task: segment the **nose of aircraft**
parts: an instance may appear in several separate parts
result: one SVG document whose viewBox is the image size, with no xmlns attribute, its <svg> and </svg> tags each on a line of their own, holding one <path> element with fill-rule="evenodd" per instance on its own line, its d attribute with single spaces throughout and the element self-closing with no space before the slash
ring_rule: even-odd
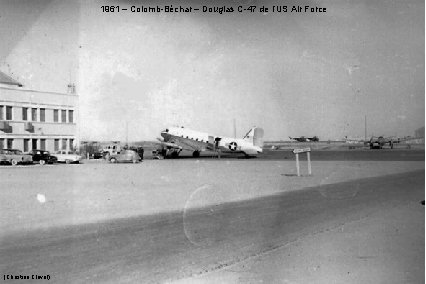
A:
<svg viewBox="0 0 426 284">
<path fill-rule="evenodd" d="M 167 142 L 170 138 L 171 137 L 169 133 L 165 131 L 161 132 L 161 134 L 162 138 L 163 137 L 165 142 Z"/>
</svg>

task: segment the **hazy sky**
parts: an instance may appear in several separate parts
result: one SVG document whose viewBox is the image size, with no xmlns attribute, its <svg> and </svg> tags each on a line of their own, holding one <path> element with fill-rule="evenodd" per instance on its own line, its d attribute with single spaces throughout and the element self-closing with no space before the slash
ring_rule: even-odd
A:
<svg viewBox="0 0 426 284">
<path fill-rule="evenodd" d="M 243 3 L 259 6 L 285 5 L 316 6 L 327 7 L 327 13 L 291 13 L 173 14 L 162 13 L 142 14 L 126 12 L 114 13 L 102 13 L 100 6 L 109 3 L 129 8 L 133 5 L 149 5 L 148 1 L 66 1 L 62 0 L 16 1 L 0 1 L 0 36 L 9 40 L 0 44 L 0 69 L 30 88 L 65 92 L 69 80 L 76 82 L 80 100 L 80 138 L 98 140 L 125 139 L 127 122 L 129 130 L 129 140 L 155 139 L 161 130 L 169 125 L 182 125 L 214 134 L 233 135 L 233 118 L 237 120 L 238 136 L 242 135 L 253 125 L 264 127 L 266 139 L 285 139 L 289 136 L 316 135 L 323 139 L 332 139 L 347 136 L 364 136 L 364 114 L 368 120 L 368 134 L 401 135 L 413 135 L 415 129 L 424 125 L 425 94 L 424 35 L 424 0 L 394 1 L 385 0 L 335 1 L 258 1 L 242 0 L 226 1 L 227 5 L 235 8 Z M 225 4 L 218 1 L 194 1 L 161 1 L 150 5 L 219 6 Z"/>
</svg>

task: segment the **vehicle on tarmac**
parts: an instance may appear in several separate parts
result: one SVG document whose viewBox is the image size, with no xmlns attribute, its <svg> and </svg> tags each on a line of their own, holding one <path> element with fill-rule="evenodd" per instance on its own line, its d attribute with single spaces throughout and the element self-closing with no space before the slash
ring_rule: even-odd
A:
<svg viewBox="0 0 426 284">
<path fill-rule="evenodd" d="M 103 159 L 104 157 L 102 152 L 101 151 L 98 151 L 94 152 L 91 156 L 91 158 L 96 159 Z"/>
<path fill-rule="evenodd" d="M 109 162 L 113 163 L 124 162 L 128 162 L 137 163 L 141 161 L 142 160 L 138 153 L 133 150 L 123 150 L 118 153 L 110 155 L 108 159 Z"/>
<path fill-rule="evenodd" d="M 120 153 L 122 149 L 120 144 L 119 141 L 115 141 L 110 144 L 104 146 L 101 151 L 102 155 L 104 159 L 109 161 L 110 157 L 113 155 Z"/>
<path fill-rule="evenodd" d="M 143 160 L 144 152 L 144 148 L 140 146 L 139 147 L 131 146 L 130 149 L 131 150 L 135 151 L 140 157 L 140 160 Z"/>
<path fill-rule="evenodd" d="M 0 164 L 10 164 L 14 166 L 18 164 L 30 164 L 33 162 L 32 157 L 31 155 L 23 154 L 21 150 L 15 149 L 2 149 L 4 150 L 0 150 Z"/>
<path fill-rule="evenodd" d="M 32 149 L 28 154 L 32 156 L 32 158 L 33 162 L 37 162 L 41 165 L 44 165 L 45 163 L 52 164 L 57 162 L 57 158 L 54 156 L 50 155 L 50 152 L 45 150 Z"/>
<path fill-rule="evenodd" d="M 60 150 L 55 153 L 51 155 L 57 158 L 57 162 L 64 162 L 68 164 L 75 163 L 79 163 L 81 160 L 82 158 L 83 157 L 71 151 L 61 150 Z"/>
</svg>

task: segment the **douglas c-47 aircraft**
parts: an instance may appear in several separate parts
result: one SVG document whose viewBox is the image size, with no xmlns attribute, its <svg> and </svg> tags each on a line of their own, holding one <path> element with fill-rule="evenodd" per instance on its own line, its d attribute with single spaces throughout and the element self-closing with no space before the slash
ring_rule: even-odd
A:
<svg viewBox="0 0 426 284">
<path fill-rule="evenodd" d="M 300 142 L 318 142 L 319 140 L 320 139 L 316 136 L 310 137 L 299 136 L 301 137 L 288 137 L 292 140 L 294 140 Z"/>
<path fill-rule="evenodd" d="M 201 151 L 211 150 L 212 151 L 218 151 L 222 153 L 242 153 L 248 156 L 256 156 L 257 154 L 262 152 L 263 140 L 263 136 L 264 132 L 262 128 L 253 127 L 242 139 L 209 135 L 211 134 L 196 131 L 181 127 L 171 127 L 161 132 L 161 134 L 163 141 L 160 140 L 167 150 L 164 154 L 166 156 L 177 157 L 182 150 L 188 150 L 193 152 L 193 157 L 199 157 Z"/>
</svg>

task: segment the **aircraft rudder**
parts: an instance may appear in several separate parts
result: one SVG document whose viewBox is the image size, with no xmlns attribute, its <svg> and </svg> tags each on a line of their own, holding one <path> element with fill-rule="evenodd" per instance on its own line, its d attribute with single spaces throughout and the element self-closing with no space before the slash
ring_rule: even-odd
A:
<svg viewBox="0 0 426 284">
<path fill-rule="evenodd" d="M 255 146 L 263 147 L 263 140 L 264 132 L 263 128 L 258 127 L 254 127 L 249 130 L 249 132 L 245 135 L 244 140 L 245 140 L 251 143 Z"/>
<path fill-rule="evenodd" d="M 263 138 L 264 136 L 264 132 L 263 128 L 256 127 L 255 129 L 254 127 L 253 144 L 255 146 L 263 147 L 264 142 Z"/>
</svg>

